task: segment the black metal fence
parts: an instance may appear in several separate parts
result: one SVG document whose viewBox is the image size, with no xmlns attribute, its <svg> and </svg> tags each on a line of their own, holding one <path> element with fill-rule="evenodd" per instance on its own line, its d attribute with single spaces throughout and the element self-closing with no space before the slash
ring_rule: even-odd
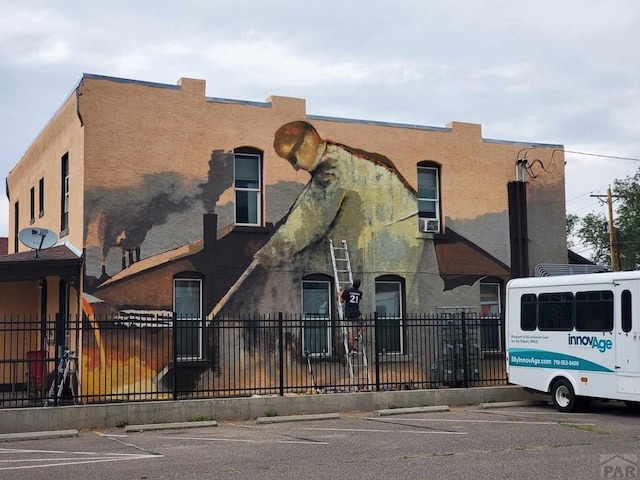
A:
<svg viewBox="0 0 640 480">
<path fill-rule="evenodd" d="M 156 312 L 139 312 L 110 318 L 46 319 L 16 316 L 0 319 L 0 398 L 3 407 L 128 401 L 269 395 L 306 394 L 485 386 L 506 384 L 503 319 L 470 316 L 463 314 L 441 316 L 413 315 L 406 318 L 364 318 L 355 322 L 338 322 L 322 316 L 252 315 L 217 317 L 213 320 L 182 318 Z"/>
</svg>

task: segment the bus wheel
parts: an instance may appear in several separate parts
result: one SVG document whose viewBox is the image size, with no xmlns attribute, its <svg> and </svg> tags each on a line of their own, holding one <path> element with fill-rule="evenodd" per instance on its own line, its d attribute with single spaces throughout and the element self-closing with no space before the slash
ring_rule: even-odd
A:
<svg viewBox="0 0 640 480">
<path fill-rule="evenodd" d="M 576 404 L 576 397 L 571 383 L 566 378 L 560 378 L 552 385 L 551 394 L 553 403 L 557 410 L 561 412 L 572 412 Z"/>
</svg>

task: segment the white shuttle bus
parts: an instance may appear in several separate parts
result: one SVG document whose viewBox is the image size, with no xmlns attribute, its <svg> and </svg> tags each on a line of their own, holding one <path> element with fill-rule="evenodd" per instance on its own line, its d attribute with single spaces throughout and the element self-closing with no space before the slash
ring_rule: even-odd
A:
<svg viewBox="0 0 640 480">
<path fill-rule="evenodd" d="M 630 407 L 640 406 L 640 271 L 627 272 L 614 272 L 513 279 L 508 283 L 506 291 L 506 340 L 507 370 L 509 382 L 536 391 L 549 393 L 556 408 L 562 412 L 571 412 L 576 405 L 591 399 L 623 400 Z"/>
</svg>

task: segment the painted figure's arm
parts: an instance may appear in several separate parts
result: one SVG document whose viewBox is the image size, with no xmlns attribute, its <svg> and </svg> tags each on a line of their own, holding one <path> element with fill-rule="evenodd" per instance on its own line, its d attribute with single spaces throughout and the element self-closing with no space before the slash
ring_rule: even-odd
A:
<svg viewBox="0 0 640 480">
<path fill-rule="evenodd" d="M 346 194 L 344 187 L 340 185 L 341 179 L 338 170 L 339 164 L 328 152 L 327 146 L 313 126 L 303 120 L 286 124 L 279 128 L 274 137 L 274 149 L 279 156 L 287 160 L 295 170 L 307 170 L 311 175 L 311 179 L 290 210 L 284 222 L 269 241 L 255 256 L 260 265 L 267 267 L 288 262 L 295 255 L 317 241 L 325 234 L 338 213 Z"/>
<path fill-rule="evenodd" d="M 321 167 L 315 171 L 312 178 L 300 195 L 293 206 L 284 222 L 265 246 L 255 254 L 260 265 L 267 267 L 285 263 L 289 261 L 298 253 L 319 240 L 324 236 L 337 215 L 347 192 L 339 186 L 339 182 L 328 168 Z"/>
</svg>

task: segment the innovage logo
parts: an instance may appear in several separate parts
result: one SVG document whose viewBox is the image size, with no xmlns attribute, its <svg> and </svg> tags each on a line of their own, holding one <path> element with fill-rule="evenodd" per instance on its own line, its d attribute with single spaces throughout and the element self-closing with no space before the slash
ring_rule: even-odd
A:
<svg viewBox="0 0 640 480">
<path fill-rule="evenodd" d="M 602 353 L 612 348 L 612 341 L 608 339 L 600 339 L 596 336 L 586 336 L 574 335 L 568 334 L 568 345 L 587 346 L 598 349 Z"/>
</svg>

